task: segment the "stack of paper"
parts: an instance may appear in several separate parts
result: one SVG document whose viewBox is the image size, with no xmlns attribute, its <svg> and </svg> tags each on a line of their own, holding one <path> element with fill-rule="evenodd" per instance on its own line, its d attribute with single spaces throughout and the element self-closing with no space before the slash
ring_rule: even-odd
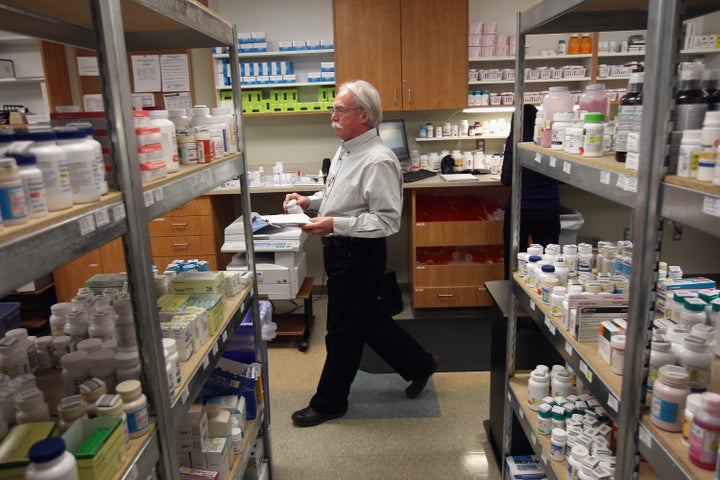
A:
<svg viewBox="0 0 720 480">
<path fill-rule="evenodd" d="M 477 182 L 480 180 L 476 176 L 466 173 L 457 173 L 455 174 L 441 174 L 441 176 L 445 181 L 452 182 Z"/>
</svg>

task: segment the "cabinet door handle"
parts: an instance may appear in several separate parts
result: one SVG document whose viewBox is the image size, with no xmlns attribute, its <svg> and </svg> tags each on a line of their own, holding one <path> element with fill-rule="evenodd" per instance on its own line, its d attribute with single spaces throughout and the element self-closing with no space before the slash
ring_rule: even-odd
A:
<svg viewBox="0 0 720 480">
<path fill-rule="evenodd" d="M 174 243 L 173 246 L 176 247 L 187 247 L 191 244 L 187 243 Z"/>
<path fill-rule="evenodd" d="M 394 105 L 397 105 L 398 103 L 398 93 L 397 88 L 394 88 L 393 91 L 393 101 Z"/>
<path fill-rule="evenodd" d="M 408 104 L 411 105 L 412 105 L 413 101 L 412 100 L 412 88 L 408 88 Z"/>
<path fill-rule="evenodd" d="M 454 297 L 454 294 L 439 294 L 436 296 L 441 297 Z"/>
<path fill-rule="evenodd" d="M 171 227 L 185 227 L 189 224 L 186 222 L 184 223 L 171 223 Z"/>
</svg>

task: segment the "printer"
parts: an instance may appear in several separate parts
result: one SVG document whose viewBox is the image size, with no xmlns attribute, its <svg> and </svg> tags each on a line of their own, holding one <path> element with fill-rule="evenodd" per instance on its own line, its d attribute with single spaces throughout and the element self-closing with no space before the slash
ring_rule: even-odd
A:
<svg viewBox="0 0 720 480">
<path fill-rule="evenodd" d="M 306 276 L 306 256 L 302 248 L 309 235 L 295 225 L 272 225 L 257 214 L 252 212 L 252 225 L 258 293 L 272 299 L 294 299 L 298 292 Z M 248 271 L 244 225 L 242 216 L 225 228 L 222 252 L 235 253 L 225 270 L 244 272 Z"/>
</svg>

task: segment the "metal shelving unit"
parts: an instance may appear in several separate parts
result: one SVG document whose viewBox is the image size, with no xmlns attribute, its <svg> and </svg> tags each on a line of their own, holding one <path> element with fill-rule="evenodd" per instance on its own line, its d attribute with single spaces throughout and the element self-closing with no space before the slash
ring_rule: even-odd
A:
<svg viewBox="0 0 720 480">
<path fill-rule="evenodd" d="M 257 299 L 257 286 L 252 284 L 229 304 L 225 324 L 192 361 L 184 384 L 171 400 L 166 384 L 166 374 L 157 309 L 147 222 L 238 176 L 240 185 L 247 185 L 244 134 L 240 101 L 233 103 L 240 134 L 238 153 L 207 165 L 182 166 L 180 171 L 160 180 L 143 184 L 140 176 L 127 57 L 127 51 L 197 48 L 229 47 L 234 78 L 239 78 L 236 27 L 197 2 L 186 0 L 71 0 L 64 2 L 30 2 L 19 0 L 0 0 L 0 29 L 29 36 L 94 50 L 97 54 L 114 169 L 116 173 L 119 192 L 111 192 L 100 201 L 58 212 L 17 227 L 6 227 L 0 234 L 0 259 L 9 273 L 0 280 L 0 295 L 5 295 L 18 286 L 42 275 L 118 237 L 123 236 L 129 286 L 143 371 L 144 387 L 154 411 L 154 431 L 136 445 L 120 478 L 146 478 L 157 465 L 163 478 L 179 478 L 175 425 L 185 415 L 246 312 L 253 308 L 257 361 L 264 363 Z M 249 432 L 247 451 L 233 475 L 242 478 L 252 444 L 262 430 L 266 457 L 271 458 L 268 408 L 262 403 L 258 408 L 258 417 Z M 243 218 L 251 218 L 249 189 L 240 189 Z M 254 272 L 253 244 L 247 244 L 249 266 Z M 233 86 L 234 99 L 241 99 L 240 86 Z M 251 225 L 246 221 L 246 238 L 252 238 Z M 264 375 L 264 392 L 268 391 Z"/>
<path fill-rule="evenodd" d="M 512 387 L 523 380 L 515 376 L 515 360 L 517 311 L 521 306 L 533 318 L 545 335 L 577 372 L 578 376 L 605 407 L 617 426 L 617 464 L 615 478 L 632 478 L 637 468 L 636 452 L 640 452 L 659 477 L 670 479 L 714 478 L 712 472 L 700 470 L 689 464 L 677 436 L 654 428 L 644 417 L 641 409 L 643 373 L 643 357 L 650 340 L 649 328 L 654 315 L 652 302 L 648 302 L 649 291 L 654 293 L 661 222 L 663 217 L 691 226 L 712 235 L 720 236 L 720 188 L 706 184 L 702 185 L 665 175 L 664 168 L 669 140 L 670 110 L 675 79 L 672 67 L 678 58 L 679 32 L 682 21 L 719 10 L 718 3 L 710 0 L 575 0 L 541 0 L 519 12 L 517 25 L 518 51 L 524 51 L 526 35 L 578 31 L 646 30 L 645 81 L 639 167 L 637 172 L 628 170 L 612 158 L 589 159 L 518 142 L 522 137 L 522 109 L 515 116 L 516 145 L 514 155 L 512 195 L 512 263 L 515 270 L 518 240 L 521 168 L 528 168 L 586 191 L 632 208 L 633 275 L 631 279 L 628 317 L 637 321 L 628 322 L 627 344 L 641 346 L 627 351 L 619 389 L 615 378 L 605 376 L 605 366 L 586 356 L 565 331 L 558 327 L 517 279 L 513 280 L 511 289 L 517 301 L 511 303 L 508 320 L 507 399 L 505 407 L 505 441 L 502 454 L 508 454 L 512 432 L 512 414 L 521 417 L 519 403 Z M 525 434 L 534 439 L 532 424 L 520 418 Z M 524 82 L 517 82 L 514 98 L 523 98 Z M 517 58 L 516 71 L 524 71 L 524 58 Z M 533 441 L 533 447 L 542 459 L 545 450 Z M 549 477 L 555 478 L 558 474 L 543 462 Z"/>
</svg>

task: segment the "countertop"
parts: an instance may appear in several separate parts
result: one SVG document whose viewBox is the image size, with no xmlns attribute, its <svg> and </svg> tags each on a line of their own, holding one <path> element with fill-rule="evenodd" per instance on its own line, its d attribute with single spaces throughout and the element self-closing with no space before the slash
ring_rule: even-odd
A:
<svg viewBox="0 0 720 480">
<path fill-rule="evenodd" d="M 449 182 L 445 180 L 439 175 L 429 178 L 413 182 L 403 184 L 403 189 L 408 190 L 431 188 L 448 188 L 501 186 L 500 177 L 496 174 L 486 174 L 484 175 L 475 175 L 478 181 L 469 181 Z M 268 186 L 250 186 L 250 194 L 275 193 L 288 193 L 292 192 L 305 193 L 312 193 L 320 190 L 324 186 L 321 184 L 288 184 L 290 185 Z M 238 188 L 224 187 L 219 187 L 207 193 L 209 195 L 231 195 L 240 193 Z"/>
</svg>

